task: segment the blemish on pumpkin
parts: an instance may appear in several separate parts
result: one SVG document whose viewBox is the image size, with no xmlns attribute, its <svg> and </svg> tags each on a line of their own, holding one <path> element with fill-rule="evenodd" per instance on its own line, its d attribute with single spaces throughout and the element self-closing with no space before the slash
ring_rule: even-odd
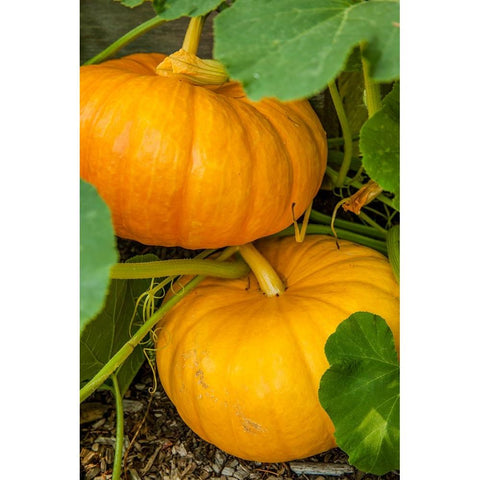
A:
<svg viewBox="0 0 480 480">
<path fill-rule="evenodd" d="M 245 431 L 249 433 L 262 433 L 264 432 L 264 428 L 262 426 L 255 422 L 247 418 L 242 418 L 242 426 Z"/>
<path fill-rule="evenodd" d="M 203 388 L 208 389 L 209 387 L 209 386 L 204 380 L 204 372 L 200 369 L 198 369 L 195 373 L 196 378 L 197 376 L 198 382 Z"/>
</svg>

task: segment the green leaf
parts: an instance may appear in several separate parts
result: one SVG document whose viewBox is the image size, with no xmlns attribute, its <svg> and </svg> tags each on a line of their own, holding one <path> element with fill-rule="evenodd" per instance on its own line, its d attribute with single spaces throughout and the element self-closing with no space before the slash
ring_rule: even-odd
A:
<svg viewBox="0 0 480 480">
<path fill-rule="evenodd" d="M 130 8 L 133 8 L 141 5 L 147 1 L 152 1 L 150 0 L 114 0 L 118 2 L 119 2 L 123 5 Z"/>
<path fill-rule="evenodd" d="M 204 15 L 213 10 L 221 4 L 223 0 L 153 0 L 153 8 L 160 17 L 166 20 L 171 20 L 186 16 L 193 17 Z"/>
<path fill-rule="evenodd" d="M 220 13 L 214 20 L 215 43 L 214 48 L 214 57 L 224 63 L 231 77 L 243 83 L 248 96 L 254 100 L 274 96 L 284 100 L 308 97 L 325 88 L 340 72 L 346 63 L 353 49 L 365 41 L 364 57 L 369 61 L 371 77 L 376 81 L 389 81 L 399 77 L 399 2 L 395 0 L 381 0 L 358 3 L 352 0 L 295 0 L 260 1 L 256 0 L 237 0 L 233 6 Z"/>
<path fill-rule="evenodd" d="M 84 328 L 94 315 L 98 313 L 104 304 L 105 297 L 108 288 L 110 267 L 118 261 L 118 255 L 110 212 L 107 206 L 99 196 L 95 188 L 90 184 L 81 179 L 80 188 L 80 332 Z"/>
<path fill-rule="evenodd" d="M 357 312 L 341 323 L 327 341 L 325 351 L 330 367 L 322 377 L 319 392 L 319 399 L 335 425 L 335 435 L 338 446 L 349 455 L 349 462 L 362 471 L 381 475 L 399 467 L 399 366 L 392 333 L 385 321 L 379 316 L 364 312 Z"/>
<path fill-rule="evenodd" d="M 134 280 L 112 280 L 105 306 L 101 313 L 85 327 L 80 339 L 80 382 L 89 381 L 131 337 L 142 323 L 142 311 L 140 307 L 135 313 L 135 307 L 138 297 L 149 288 L 151 280 L 147 279 L 138 279 Z M 144 345 L 138 345 L 121 367 L 117 371 L 117 378 L 123 395 L 141 366 L 145 360 L 143 352 Z M 147 262 L 159 260 L 154 254 L 133 257 L 127 262 Z"/>
<path fill-rule="evenodd" d="M 364 124 L 360 132 L 360 149 L 363 155 L 362 163 L 369 176 L 385 190 L 395 194 L 394 205 L 399 210 L 400 176 L 400 136 L 399 113 L 400 109 L 399 96 L 399 84 L 397 83 L 392 90 L 383 100 L 383 107 Z"/>
</svg>

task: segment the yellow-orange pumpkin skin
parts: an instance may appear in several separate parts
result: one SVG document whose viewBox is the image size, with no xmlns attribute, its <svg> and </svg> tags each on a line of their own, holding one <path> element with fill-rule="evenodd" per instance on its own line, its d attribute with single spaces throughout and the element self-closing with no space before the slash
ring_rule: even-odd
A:
<svg viewBox="0 0 480 480">
<path fill-rule="evenodd" d="M 325 236 L 308 236 L 302 245 L 292 238 L 260 240 L 256 245 L 286 283 L 287 289 L 281 296 L 268 298 L 260 291 L 255 276 L 236 280 L 207 279 L 175 306 L 158 326 L 157 358 L 158 370 L 163 387 L 187 425 L 201 437 L 227 452 L 243 459 L 265 462 L 281 462 L 307 457 L 335 447 L 334 426 L 318 400 L 318 390 L 321 377 L 329 367 L 324 351 L 326 340 L 343 320 L 359 310 L 382 315 L 392 330 L 398 352 L 399 344 L 399 288 L 386 258 L 374 250 L 342 240 L 338 250 L 334 238 Z"/>
<path fill-rule="evenodd" d="M 220 86 L 195 86 L 184 80 L 156 75 L 155 68 L 166 57 L 161 54 L 136 54 L 95 65 L 83 66 L 80 73 L 80 145 L 80 172 L 83 179 L 93 184 L 110 209 L 117 235 L 146 244 L 191 248 L 212 248 L 243 244 L 279 231 L 292 223 L 292 206 L 294 202 L 296 218 L 302 214 L 318 191 L 326 168 L 327 147 L 325 132 L 307 100 L 284 103 L 269 98 L 256 103 L 247 99 L 240 84 L 232 81 Z"/>
</svg>

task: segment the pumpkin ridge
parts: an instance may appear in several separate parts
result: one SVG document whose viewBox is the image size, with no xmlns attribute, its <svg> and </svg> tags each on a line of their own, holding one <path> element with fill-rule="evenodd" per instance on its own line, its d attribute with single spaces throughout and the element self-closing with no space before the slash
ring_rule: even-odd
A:
<svg viewBox="0 0 480 480">
<path fill-rule="evenodd" d="M 184 201 L 185 195 L 189 187 L 190 176 L 194 165 L 194 156 L 196 129 L 191 127 L 189 138 L 189 146 L 186 146 L 184 150 L 188 154 L 184 154 L 187 161 L 183 168 L 184 174 L 182 175 L 181 186 L 178 190 L 174 200 L 176 207 L 176 217 L 174 221 L 177 243 L 181 245 L 184 244 L 184 240 L 188 237 L 188 229 L 191 227 L 183 221 L 185 208 Z M 189 116 L 191 125 L 195 126 L 196 110 L 196 93 L 194 89 L 188 89 L 189 101 L 185 102 L 190 106 L 190 112 Z M 183 83 L 182 82 L 178 82 L 179 86 Z"/>
<path fill-rule="evenodd" d="M 365 268 L 365 265 L 357 265 L 357 263 L 365 261 L 365 263 L 369 262 L 371 264 L 372 261 L 378 263 L 379 267 L 390 268 L 388 265 L 385 265 L 385 261 L 383 261 L 374 257 L 364 256 L 359 257 L 355 257 L 350 259 L 344 259 L 336 261 L 330 262 L 327 264 L 318 264 L 318 268 L 309 272 L 306 272 L 305 275 L 295 279 L 293 285 L 297 286 L 302 283 L 309 280 L 311 276 L 320 275 L 324 276 L 327 275 L 331 275 L 332 273 L 336 273 L 336 267 L 339 266 L 355 264 L 357 271 L 361 268 Z M 369 272 L 368 268 L 366 273 Z M 331 279 L 329 282 L 331 283 Z"/>
<path fill-rule="evenodd" d="M 293 324 L 293 322 L 296 320 L 287 312 L 282 315 L 285 317 L 286 321 L 284 322 L 289 333 L 289 338 L 294 340 L 295 345 L 297 353 L 298 352 L 304 366 L 303 371 L 308 373 L 310 378 L 312 387 L 312 391 L 317 392 L 320 379 L 314 379 L 314 371 L 310 368 L 310 364 L 307 360 L 306 354 L 304 350 L 303 346 L 298 339 L 297 334 L 297 330 Z M 310 317 L 311 317 L 310 312 L 308 312 Z M 307 392 L 304 393 L 307 394 Z"/>
<path fill-rule="evenodd" d="M 322 298 L 315 296 L 307 295 L 303 295 L 299 293 L 295 293 L 289 292 L 289 299 L 303 299 L 308 301 L 312 301 L 319 302 L 332 308 L 332 310 L 343 312 L 344 318 L 346 318 L 351 315 L 352 312 L 348 309 L 342 307 L 335 303 L 330 302 Z M 319 290 L 315 289 L 315 293 Z M 319 323 L 322 324 L 322 322 Z"/>
<path fill-rule="evenodd" d="M 306 126 L 313 141 L 317 146 L 318 152 L 322 153 L 323 151 L 328 149 L 327 144 L 326 134 L 325 130 L 318 117 L 313 110 L 307 111 L 302 105 L 297 102 L 293 101 L 294 102 L 288 102 L 288 106 L 301 118 L 305 126 Z M 326 161 L 319 177 L 319 183 L 318 188 L 320 188 L 322 181 L 326 168 Z M 316 135 L 314 130 L 312 129 L 311 124 L 312 120 L 316 125 L 316 129 L 324 134 L 320 136 Z M 318 142 L 319 138 L 323 139 L 321 143 Z"/>
<path fill-rule="evenodd" d="M 290 278 L 293 272 L 297 271 L 299 264 L 299 259 L 295 258 L 295 261 L 291 260 L 294 258 L 292 255 L 284 255 L 282 247 L 281 249 L 275 251 L 275 256 L 271 259 L 274 266 L 278 269 L 278 273 L 282 275 L 286 280 L 289 286 L 291 285 Z M 300 260 L 308 259 L 310 255 L 310 251 L 316 249 L 318 242 L 309 241 L 307 236 L 307 241 L 295 244 L 295 248 L 302 248 L 302 255 Z M 284 245 L 288 243 L 282 239 L 278 239 L 279 244 Z M 286 260 L 286 264 L 282 266 L 281 259 L 283 255 Z M 312 260 L 308 260 L 307 265 L 312 265 Z M 293 283 L 296 284 L 297 280 Z M 261 243 L 260 245 L 260 251 L 261 249 Z"/>
<path fill-rule="evenodd" d="M 169 375 L 165 378 L 172 379 L 176 378 L 176 374 L 175 370 L 177 365 L 181 364 L 185 361 L 183 357 L 179 352 L 180 348 L 179 347 L 184 344 L 189 332 L 184 330 L 183 331 L 176 327 L 176 333 L 175 343 L 171 340 L 169 343 L 174 345 L 173 352 L 168 353 L 169 369 Z M 162 381 L 164 388 L 172 402 L 176 405 L 178 401 L 179 396 L 181 393 L 178 388 L 174 387 L 169 380 L 165 385 Z M 190 402 L 190 405 L 192 405 L 198 420 L 197 429 L 198 429 L 197 433 L 203 438 L 208 437 L 205 432 L 202 422 L 202 417 L 198 414 L 199 410 L 199 407 L 196 402 Z M 179 411 L 177 407 L 176 408 L 179 414 L 184 422 L 187 423 L 184 419 L 184 413 Z M 177 322 L 173 321 L 174 328 Z M 171 331 L 169 336 L 172 336 Z M 188 414 L 187 418 L 191 416 Z"/>
<path fill-rule="evenodd" d="M 255 167 L 257 160 L 257 154 L 252 145 L 253 139 L 248 127 L 250 121 L 244 113 L 244 104 L 239 102 L 236 98 L 218 94 L 223 99 L 225 99 L 225 103 L 230 113 L 234 115 L 237 120 L 236 124 L 241 128 L 242 134 L 246 140 L 244 144 L 247 151 L 247 155 L 241 159 L 243 164 L 242 168 L 242 172 L 248 172 L 248 185 L 254 184 L 253 179 L 257 176 L 258 171 Z M 256 221 L 250 214 L 253 209 L 258 190 L 254 189 L 253 192 L 250 188 L 249 194 L 245 194 L 241 203 L 242 217 L 238 224 L 238 231 L 243 232 L 249 228 L 248 225 Z M 248 111 L 250 116 L 256 115 L 257 111 L 253 108 Z M 244 165 L 248 162 L 248 166 Z"/>
<path fill-rule="evenodd" d="M 360 285 L 364 287 L 367 286 L 378 291 L 378 292 L 387 296 L 393 296 L 392 292 L 386 289 L 366 280 L 356 280 L 348 279 L 348 285 Z M 347 283 L 347 280 L 337 280 L 333 281 L 329 280 L 321 283 L 321 284 L 317 286 L 315 291 L 318 292 L 318 287 L 325 286 L 330 286 L 341 285 Z M 307 287 L 303 286 L 301 290 L 309 292 L 307 291 L 312 287 Z M 395 295 L 395 298 L 399 299 L 398 295 Z"/>
<path fill-rule="evenodd" d="M 160 177 L 161 173 L 160 169 L 161 163 L 156 157 L 150 164 L 150 173 L 151 174 L 147 175 L 149 179 L 148 184 L 144 187 L 143 192 L 143 197 L 149 201 L 154 201 L 152 198 L 154 190 L 154 182 L 155 178 Z M 147 227 L 147 231 L 151 231 L 154 220 L 151 215 L 143 215 L 143 221 Z M 149 83 L 149 89 L 153 90 L 155 87 L 155 80 L 152 76 Z"/>
<path fill-rule="evenodd" d="M 272 257 L 268 248 L 264 253 L 272 263 L 279 269 L 279 273 L 289 281 L 289 285 L 296 285 L 301 282 L 308 280 L 309 277 L 319 274 L 324 274 L 330 267 L 347 263 L 354 263 L 358 260 L 374 261 L 379 264 L 385 264 L 386 257 L 379 253 L 373 250 L 366 256 L 364 251 L 358 252 L 358 246 L 348 241 L 340 240 L 340 251 L 336 246 L 334 238 L 326 235 L 319 238 L 312 236 L 307 236 L 303 243 L 292 245 L 287 238 L 280 238 L 276 240 L 282 248 L 276 249 Z M 314 258 L 311 258 L 311 250 L 319 250 L 319 246 L 323 250 L 317 253 Z M 301 249 L 301 256 L 294 256 L 296 248 Z M 263 252 L 262 247 L 264 240 L 260 240 L 258 244 L 259 249 Z M 291 279 L 292 271 L 295 272 L 296 278 Z M 286 249 L 290 251 L 291 255 L 288 255 Z M 298 275 L 299 271 L 306 275 Z M 339 259 L 339 255 L 343 256 L 344 258 Z M 344 257 L 350 254 L 348 258 Z M 315 269 L 312 269 L 314 264 Z M 301 266 L 306 268 L 299 268 Z"/>
<path fill-rule="evenodd" d="M 283 204 L 281 209 L 279 209 L 279 218 L 283 217 L 284 212 L 290 208 L 295 188 L 295 176 L 293 170 L 293 161 L 289 148 L 284 148 L 285 164 L 287 165 L 290 189 L 289 187 L 288 197 L 283 200 Z M 269 131 L 271 131 L 273 137 L 282 145 L 287 146 L 283 136 L 277 126 L 276 121 L 270 116 L 265 113 L 262 108 L 265 104 L 258 103 L 257 105 L 251 105 L 258 116 L 259 114 L 266 122 L 269 126 Z M 277 233 L 278 230 L 271 227 L 276 223 L 276 217 L 269 215 L 268 218 L 268 231 L 272 234 Z M 274 172 L 272 172 L 272 179 L 274 176 Z M 278 203 L 281 199 L 277 199 Z M 286 228 L 291 222 L 285 226 Z M 283 116 L 283 111 L 280 112 Z"/>
<path fill-rule="evenodd" d="M 89 67 L 101 67 L 142 76 L 157 76 L 155 72 L 156 64 L 161 62 L 167 56 L 160 53 L 151 53 L 135 53 L 119 58 L 109 60 L 97 65 L 89 65 Z M 138 67 L 141 67 L 142 73 L 139 72 Z"/>
<path fill-rule="evenodd" d="M 297 207 L 296 216 L 298 219 L 305 211 L 309 204 L 302 205 L 298 202 L 297 198 L 300 194 L 302 179 L 307 174 L 300 168 L 294 168 L 295 164 L 299 166 L 302 162 L 295 151 L 291 151 L 293 147 L 290 146 L 288 133 L 286 125 L 293 121 L 288 113 L 297 113 L 291 107 L 291 103 L 279 104 L 272 99 L 266 99 L 259 106 L 261 113 L 271 125 L 273 129 L 277 134 L 280 141 L 284 146 L 291 179 L 289 196 L 285 206 L 285 210 L 290 209 L 294 203 Z M 315 147 L 316 153 L 319 157 L 322 152 L 308 124 L 303 117 L 299 115 L 301 123 L 302 133 L 307 133 Z M 320 186 L 323 175 L 321 171 L 322 169 L 316 154 L 315 158 L 316 167 L 320 167 L 317 177 L 315 191 L 309 192 L 312 200 Z M 323 171 L 326 169 L 326 162 Z"/>
<path fill-rule="evenodd" d="M 256 152 L 254 152 L 250 141 L 251 137 L 243 117 L 239 114 L 239 109 L 234 106 L 230 100 L 231 97 L 226 97 L 215 92 L 216 97 L 216 101 L 220 101 L 229 112 L 229 115 L 233 115 L 237 120 L 236 124 L 242 131 L 243 136 L 248 140 L 245 143 L 248 152 L 247 159 L 243 158 L 242 175 L 246 172 L 248 173 L 248 179 L 247 184 L 251 185 L 256 171 L 255 166 Z M 234 228 L 241 232 L 245 231 L 246 226 L 250 218 L 249 214 L 252 210 L 253 198 L 252 194 L 246 194 L 243 192 L 239 192 L 243 197 L 242 201 L 238 203 L 240 208 L 236 208 L 237 212 L 241 210 L 243 215 L 236 225 L 230 226 L 230 228 Z M 245 167 L 246 160 L 249 162 L 249 166 Z"/>
</svg>

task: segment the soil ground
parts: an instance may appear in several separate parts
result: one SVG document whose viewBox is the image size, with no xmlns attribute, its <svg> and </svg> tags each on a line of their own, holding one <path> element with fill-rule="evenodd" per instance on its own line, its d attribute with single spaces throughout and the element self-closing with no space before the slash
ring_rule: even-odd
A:
<svg viewBox="0 0 480 480">
<path fill-rule="evenodd" d="M 270 480 L 284 479 L 325 480 L 331 479 L 350 480 L 399 480 L 399 475 L 394 473 L 378 476 L 363 473 L 349 466 L 347 455 L 337 448 L 316 456 L 296 462 L 270 464 L 245 461 L 229 455 L 201 439 L 187 427 L 159 383 L 154 394 L 150 393 L 153 385 L 153 374 L 148 364 L 144 364 L 124 398 L 125 420 L 125 450 L 123 479 L 136 480 Z M 110 480 L 114 454 L 115 430 L 115 407 L 113 397 L 108 391 L 97 392 L 81 405 L 81 480 Z M 353 471 L 339 476 L 331 476 L 319 473 L 323 464 L 335 464 Z M 297 474 L 298 464 L 317 467 L 317 474 Z"/>
</svg>

